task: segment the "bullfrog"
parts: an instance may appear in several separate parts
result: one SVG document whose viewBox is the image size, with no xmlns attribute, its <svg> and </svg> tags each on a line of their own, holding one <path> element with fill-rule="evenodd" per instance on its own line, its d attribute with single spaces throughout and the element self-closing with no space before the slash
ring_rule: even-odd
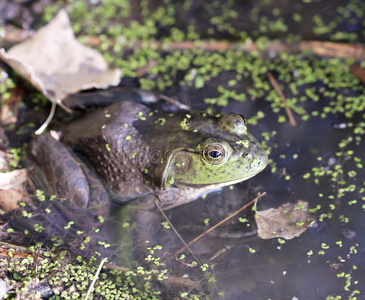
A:
<svg viewBox="0 0 365 300">
<path fill-rule="evenodd" d="M 209 192 L 249 179 L 263 170 L 269 159 L 256 140 L 247 130 L 247 122 L 241 114 L 233 113 L 212 115 L 196 111 L 180 110 L 170 111 L 161 109 L 159 105 L 149 100 L 148 93 L 138 90 L 127 90 L 121 100 L 112 93 L 107 96 L 115 103 L 91 112 L 63 126 L 56 138 L 48 133 L 41 135 L 32 142 L 31 151 L 59 197 L 67 200 L 70 205 L 82 209 L 100 205 L 109 197 L 115 203 L 119 205 L 129 202 L 152 207 L 157 199 L 162 209 L 169 209 L 192 201 Z"/>
</svg>

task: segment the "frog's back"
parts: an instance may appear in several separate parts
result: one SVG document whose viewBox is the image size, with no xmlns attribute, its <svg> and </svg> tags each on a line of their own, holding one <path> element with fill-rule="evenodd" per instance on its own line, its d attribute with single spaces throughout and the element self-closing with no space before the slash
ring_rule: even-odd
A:
<svg viewBox="0 0 365 300">
<path fill-rule="evenodd" d="M 62 138 L 63 142 L 71 147 L 87 159 L 97 172 L 112 190 L 119 194 L 125 201 L 145 195 L 152 192 L 150 185 L 145 182 L 150 180 L 148 174 L 144 173 L 147 168 L 147 162 L 139 157 L 144 150 L 148 152 L 148 148 L 143 142 L 140 133 L 134 128 L 133 123 L 138 120 L 139 115 L 142 113 L 148 114 L 149 110 L 148 106 L 132 102 L 126 101 L 114 104 L 104 109 L 100 109 L 79 120 L 73 122 L 66 126 L 62 133 Z"/>
</svg>

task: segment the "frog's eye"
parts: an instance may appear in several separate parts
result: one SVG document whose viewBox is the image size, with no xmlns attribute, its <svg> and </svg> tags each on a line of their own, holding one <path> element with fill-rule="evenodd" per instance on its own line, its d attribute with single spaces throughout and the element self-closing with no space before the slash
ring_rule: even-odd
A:
<svg viewBox="0 0 365 300">
<path fill-rule="evenodd" d="M 243 121 L 245 126 L 247 126 L 247 119 L 241 114 L 238 115 L 241 117 Z"/>
<path fill-rule="evenodd" d="M 204 150 L 203 154 L 206 161 L 211 164 L 219 164 L 223 162 L 226 156 L 226 153 L 224 148 L 220 145 L 208 145 Z"/>
</svg>

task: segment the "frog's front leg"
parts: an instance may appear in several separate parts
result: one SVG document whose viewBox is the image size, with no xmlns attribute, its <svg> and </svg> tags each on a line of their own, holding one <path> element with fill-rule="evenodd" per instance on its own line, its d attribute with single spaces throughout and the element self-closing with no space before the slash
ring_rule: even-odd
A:
<svg viewBox="0 0 365 300">
<path fill-rule="evenodd" d="M 52 137 L 49 133 L 45 133 L 33 140 L 31 144 L 31 152 L 35 159 L 37 164 L 43 172 L 49 184 L 63 205 L 74 210 L 97 209 L 101 207 L 106 207 L 109 200 L 108 193 L 99 179 L 92 169 L 85 163 L 79 159 L 63 144 Z"/>
</svg>

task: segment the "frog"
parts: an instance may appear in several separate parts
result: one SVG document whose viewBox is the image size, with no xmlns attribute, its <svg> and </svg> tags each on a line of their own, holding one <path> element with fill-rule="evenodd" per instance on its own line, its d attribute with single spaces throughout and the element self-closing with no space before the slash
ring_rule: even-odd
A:
<svg viewBox="0 0 365 300">
<path fill-rule="evenodd" d="M 116 94 L 112 92 L 103 92 L 109 100 L 109 105 L 94 110 L 62 126 L 55 134 L 46 133 L 34 139 L 31 144 L 31 152 L 37 164 L 42 170 L 58 197 L 76 209 L 88 209 L 101 206 L 110 200 L 114 205 L 136 204 L 147 209 L 159 207 L 164 210 L 170 209 L 193 201 L 206 194 L 249 179 L 264 170 L 268 162 L 268 156 L 259 143 L 248 131 L 246 119 L 240 114 L 233 112 L 225 114 L 211 114 L 192 110 L 180 109 L 166 110 L 147 92 L 136 89 L 128 89 Z M 92 94 L 91 98 L 95 101 L 95 94 Z"/>
</svg>

